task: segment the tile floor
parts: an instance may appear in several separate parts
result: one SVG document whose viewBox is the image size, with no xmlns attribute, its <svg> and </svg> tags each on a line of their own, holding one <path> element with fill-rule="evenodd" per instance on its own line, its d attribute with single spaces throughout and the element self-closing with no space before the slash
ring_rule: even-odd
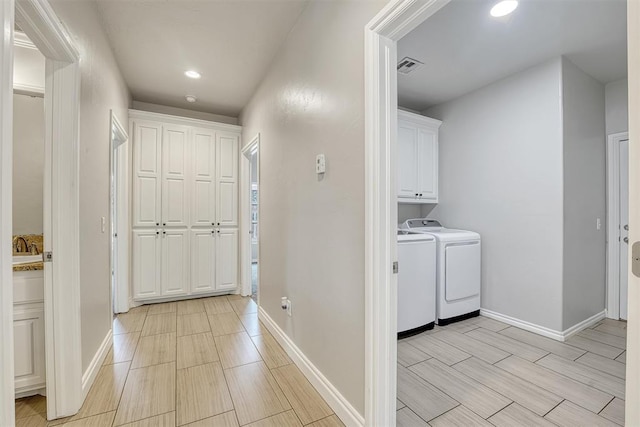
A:
<svg viewBox="0 0 640 427">
<path fill-rule="evenodd" d="M 397 425 L 401 427 L 446 426 L 624 426 L 626 323 L 606 319 L 572 337 L 563 343 L 528 332 L 488 318 L 479 317 L 426 332 L 398 342 L 398 382 Z"/>
<path fill-rule="evenodd" d="M 72 427 L 102 427 L 121 426 L 134 427 L 213 426 L 290 427 L 297 426 L 332 427 L 344 426 L 257 318 L 257 306 L 250 297 L 222 296 L 138 307 L 115 318 L 113 328 L 113 345 L 79 413 L 71 418 L 46 422 L 46 398 L 36 396 L 16 401 L 17 426 L 38 427 L 60 425 Z"/>
</svg>

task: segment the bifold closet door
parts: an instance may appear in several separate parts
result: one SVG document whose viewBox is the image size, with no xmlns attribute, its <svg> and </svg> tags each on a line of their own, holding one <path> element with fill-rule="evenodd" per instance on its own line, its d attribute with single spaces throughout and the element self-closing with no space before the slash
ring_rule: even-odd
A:
<svg viewBox="0 0 640 427">
<path fill-rule="evenodd" d="M 156 227 L 161 222 L 161 183 L 162 177 L 161 173 L 162 165 L 162 123 L 135 120 L 133 124 L 133 197 L 133 217 L 132 226 L 137 227 Z"/>
<path fill-rule="evenodd" d="M 167 229 L 162 231 L 162 275 L 161 279 L 163 296 L 176 295 L 183 295 L 188 293 L 189 273 L 189 234 L 187 229 L 183 230 Z"/>
<path fill-rule="evenodd" d="M 216 236 L 217 243 L 216 248 L 216 290 L 235 289 L 237 285 L 238 269 L 238 229 L 220 229 Z"/>
<path fill-rule="evenodd" d="M 212 229 L 205 229 L 201 230 L 191 230 L 191 292 L 195 294 L 213 291 L 215 290 L 216 254 L 216 249 L 217 233 Z"/>
<path fill-rule="evenodd" d="M 188 178 L 191 157 L 189 139 L 189 127 L 164 124 L 163 129 L 162 154 L 162 226 L 173 227 L 185 227 L 189 225 Z"/>
<path fill-rule="evenodd" d="M 159 229 L 139 229 L 133 231 L 132 256 L 134 295 L 134 299 L 143 299 L 157 297 L 161 296 L 161 238 Z"/>
</svg>

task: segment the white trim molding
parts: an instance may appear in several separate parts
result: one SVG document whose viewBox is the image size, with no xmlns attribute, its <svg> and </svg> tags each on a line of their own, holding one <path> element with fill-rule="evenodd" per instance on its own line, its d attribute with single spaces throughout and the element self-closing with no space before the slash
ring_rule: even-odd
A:
<svg viewBox="0 0 640 427">
<path fill-rule="evenodd" d="M 260 319 L 296 365 L 336 414 L 347 427 L 360 427 L 366 425 L 362 416 L 322 373 L 271 318 L 263 308 L 259 308 L 258 314 Z M 394 399 L 393 406 L 396 404 Z"/>
<path fill-rule="evenodd" d="M 608 317 L 618 320 L 620 313 L 620 248 L 619 241 L 615 238 L 619 236 L 618 230 L 620 214 L 619 209 L 620 197 L 619 199 L 620 183 L 619 177 L 620 155 L 620 142 L 629 139 L 628 131 L 614 134 L 608 135 L 607 142 L 607 235 L 606 239 L 607 259 L 606 265 L 607 275 L 607 290 L 606 294 L 607 314 Z"/>
<path fill-rule="evenodd" d="M 481 309 L 479 313 L 483 316 L 500 321 L 527 331 L 559 341 L 563 342 L 573 335 L 595 324 L 606 317 L 606 309 L 586 319 L 563 331 L 559 331 L 545 327 L 497 312 L 485 309 Z"/>
<path fill-rule="evenodd" d="M 1 62 L 0 77 L 0 212 L 0 342 L 0 399 L 0 426 L 11 426 L 15 425 L 14 401 L 15 397 L 13 329 L 13 290 L 12 251 L 10 243 L 12 239 L 12 178 L 13 156 L 13 49 L 14 5 L 13 1 L 5 0 L 0 3 L 0 19 L 2 26 L 2 39 L 0 43 L 0 58 Z"/>
<path fill-rule="evenodd" d="M 82 377 L 82 398 L 85 399 L 98 374 L 111 347 L 112 343 L 112 330 L 110 329 L 103 340 L 98 350 L 92 359 L 88 367 Z"/>
<path fill-rule="evenodd" d="M 392 265 L 397 259 L 397 208 L 396 179 L 397 87 L 397 41 L 415 28 L 447 4 L 450 0 L 392 0 L 365 27 L 365 260 L 365 417 L 367 426 L 391 426 L 396 424 L 397 296 L 397 276 L 393 274 Z"/>
<path fill-rule="evenodd" d="M 240 273 L 241 283 L 238 290 L 240 295 L 249 296 L 253 293 L 251 288 L 252 280 L 252 267 L 251 246 L 252 246 L 250 233 L 251 227 L 251 221 L 250 206 L 249 202 L 251 194 L 250 170 L 251 166 L 250 161 L 250 156 L 255 152 L 257 153 L 258 187 L 260 183 L 260 132 L 241 149 L 242 156 L 240 160 L 241 164 L 240 177 L 240 234 L 241 238 L 240 243 Z M 258 211 L 260 208 L 260 195 L 258 192 Z M 258 242 L 258 266 L 260 256 Z M 259 304 L 260 295 L 258 292 L 258 306 Z M 258 224 L 260 220 L 260 215 L 258 212 Z M 258 276 L 260 271 L 258 268 Z"/>
</svg>

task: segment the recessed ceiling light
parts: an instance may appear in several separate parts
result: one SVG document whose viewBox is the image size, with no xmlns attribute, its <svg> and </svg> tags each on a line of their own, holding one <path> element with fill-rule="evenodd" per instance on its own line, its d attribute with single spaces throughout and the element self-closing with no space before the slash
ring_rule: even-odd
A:
<svg viewBox="0 0 640 427">
<path fill-rule="evenodd" d="M 194 79 L 199 79 L 201 76 L 202 75 L 198 72 L 194 70 L 189 70 L 184 73 L 187 77 Z"/>
<path fill-rule="evenodd" d="M 517 8 L 518 4 L 518 0 L 503 0 L 494 5 L 490 11 L 491 16 L 496 17 L 502 17 L 507 15 L 513 12 Z"/>
<path fill-rule="evenodd" d="M 185 98 L 188 102 L 193 103 L 195 103 L 197 100 L 198 99 L 194 96 L 192 95 L 189 95 L 185 96 Z"/>
</svg>

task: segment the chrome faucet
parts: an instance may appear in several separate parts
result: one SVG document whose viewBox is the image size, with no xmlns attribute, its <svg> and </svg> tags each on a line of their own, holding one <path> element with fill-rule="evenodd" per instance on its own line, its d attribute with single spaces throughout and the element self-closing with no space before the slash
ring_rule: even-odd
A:
<svg viewBox="0 0 640 427">
<path fill-rule="evenodd" d="M 15 252 L 18 253 L 23 252 L 27 252 L 29 248 L 28 244 L 25 238 L 21 236 L 15 236 L 13 240 L 13 247 Z M 20 241 L 22 241 L 23 245 L 20 245 Z"/>
</svg>

